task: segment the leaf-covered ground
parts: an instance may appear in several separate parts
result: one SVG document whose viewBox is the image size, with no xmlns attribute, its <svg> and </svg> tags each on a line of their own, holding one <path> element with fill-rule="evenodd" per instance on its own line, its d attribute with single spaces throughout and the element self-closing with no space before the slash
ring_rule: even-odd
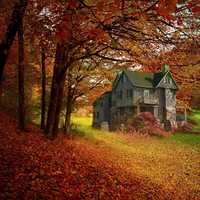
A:
<svg viewBox="0 0 200 200">
<path fill-rule="evenodd" d="M 0 199 L 25 199 L 29 200 L 36 199 L 51 199 L 55 200 L 70 199 L 120 199 L 124 200 L 133 199 L 200 199 L 200 158 L 199 143 L 186 144 L 182 141 L 178 142 L 176 138 L 172 139 L 153 139 L 129 138 L 122 136 L 95 131 L 88 126 L 82 127 L 82 137 L 76 137 L 72 139 L 68 139 L 61 134 L 56 140 L 52 141 L 45 139 L 40 131 L 34 127 L 29 126 L 29 132 L 23 133 L 16 131 L 16 122 L 1 112 L 0 115 Z M 200 138 L 197 136 L 196 141 Z"/>
</svg>

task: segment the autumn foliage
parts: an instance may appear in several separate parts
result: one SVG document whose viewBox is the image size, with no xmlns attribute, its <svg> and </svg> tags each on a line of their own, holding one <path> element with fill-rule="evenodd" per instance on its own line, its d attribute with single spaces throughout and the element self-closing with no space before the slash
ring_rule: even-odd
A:
<svg viewBox="0 0 200 200">
<path fill-rule="evenodd" d="M 126 166 L 118 165 L 116 161 L 119 157 L 113 152 L 112 160 L 109 151 L 96 148 L 93 144 L 88 141 L 80 139 L 67 139 L 64 135 L 60 135 L 57 139 L 53 141 L 47 140 L 39 130 L 32 126 L 28 126 L 28 132 L 24 133 L 17 131 L 16 121 L 1 113 L 0 130 L 0 175 L 1 179 L 0 184 L 1 199 L 27 199 L 25 200 L 40 199 L 52 200 L 59 199 L 71 199 L 75 200 L 82 199 L 141 199 L 151 198 L 158 199 L 164 199 L 173 196 L 171 192 L 163 189 L 159 186 L 151 183 L 149 179 L 130 175 L 126 170 Z"/>
<path fill-rule="evenodd" d="M 146 137 L 150 136 L 154 136 L 167 137 L 171 135 L 171 132 L 169 132 L 165 131 L 160 122 L 159 123 L 155 117 L 154 117 L 152 113 L 148 112 L 141 112 L 141 113 L 128 121 L 128 124 L 126 128 L 125 127 L 125 132 L 132 135 L 144 136 Z"/>
</svg>

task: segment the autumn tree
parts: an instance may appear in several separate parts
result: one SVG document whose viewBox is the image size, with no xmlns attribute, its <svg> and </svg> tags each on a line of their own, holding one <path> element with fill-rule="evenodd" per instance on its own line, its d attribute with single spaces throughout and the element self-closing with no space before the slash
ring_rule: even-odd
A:
<svg viewBox="0 0 200 200">
<path fill-rule="evenodd" d="M 65 113 L 65 119 L 64 128 L 65 132 L 68 132 L 70 128 L 71 116 L 71 114 L 73 110 L 76 105 L 77 100 L 85 99 L 85 101 L 89 101 L 89 97 L 94 90 L 100 87 L 106 86 L 109 85 L 111 86 L 110 77 L 114 78 L 113 77 L 113 72 L 115 68 L 107 63 L 102 63 L 97 61 L 99 60 L 85 59 L 87 60 L 76 62 L 72 67 L 72 69 L 68 69 L 66 75 L 66 87 L 65 91 L 66 95 L 64 103 Z M 103 89 L 103 91 L 107 89 L 107 90 L 111 88 L 107 87 Z M 91 101 L 90 104 L 92 103 Z"/>
<path fill-rule="evenodd" d="M 19 58 L 18 65 L 18 100 L 19 112 L 18 110 L 19 116 L 19 128 L 22 130 L 26 129 L 25 128 L 25 100 L 24 83 L 24 34 L 23 19 L 21 16 L 19 20 L 18 37 L 18 60 Z"/>
<path fill-rule="evenodd" d="M 0 82 L 1 84 L 4 68 L 8 57 L 9 51 L 14 40 L 16 34 L 19 29 L 20 25 L 20 22 L 23 18 L 27 5 L 28 1 L 26 0 L 19 0 L 18 2 L 17 0 L 12 10 L 12 14 L 9 21 L 8 22 L 7 29 L 0 43 Z M 11 4 L 12 4 L 12 2 L 8 2 Z"/>
</svg>

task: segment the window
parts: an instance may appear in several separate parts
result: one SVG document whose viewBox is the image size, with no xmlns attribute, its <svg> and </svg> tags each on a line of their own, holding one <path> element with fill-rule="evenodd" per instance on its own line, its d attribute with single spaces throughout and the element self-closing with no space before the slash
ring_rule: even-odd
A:
<svg viewBox="0 0 200 200">
<path fill-rule="evenodd" d="M 133 96 L 133 92 L 132 89 L 127 89 L 127 98 L 131 98 Z"/>
<path fill-rule="evenodd" d="M 99 112 L 96 112 L 96 117 L 98 120 L 99 116 Z"/>
<path fill-rule="evenodd" d="M 117 97 L 120 99 L 122 99 L 123 95 L 123 92 L 121 90 L 117 92 Z"/>
<path fill-rule="evenodd" d="M 102 108 L 103 106 L 103 100 L 100 105 L 101 105 Z"/>
<path fill-rule="evenodd" d="M 144 97 L 149 97 L 149 90 L 145 89 L 144 92 Z"/>
</svg>

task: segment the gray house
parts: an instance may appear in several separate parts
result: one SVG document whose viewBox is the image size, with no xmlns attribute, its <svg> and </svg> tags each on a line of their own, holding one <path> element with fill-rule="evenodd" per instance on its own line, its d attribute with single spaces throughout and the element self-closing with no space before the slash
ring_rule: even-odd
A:
<svg viewBox="0 0 200 200">
<path fill-rule="evenodd" d="M 120 73 L 117 76 L 113 83 L 112 91 L 104 93 L 104 94 L 97 98 L 93 105 L 93 127 L 101 127 L 101 124 L 107 122 L 109 126 L 110 130 L 114 130 L 122 124 L 125 124 L 127 120 L 133 117 L 141 112 L 150 112 L 161 122 L 170 121 L 173 126 L 176 122 L 176 92 L 178 88 L 176 83 L 171 74 L 168 66 L 165 64 L 161 71 L 156 73 L 149 73 L 136 71 L 124 70 Z"/>
</svg>

